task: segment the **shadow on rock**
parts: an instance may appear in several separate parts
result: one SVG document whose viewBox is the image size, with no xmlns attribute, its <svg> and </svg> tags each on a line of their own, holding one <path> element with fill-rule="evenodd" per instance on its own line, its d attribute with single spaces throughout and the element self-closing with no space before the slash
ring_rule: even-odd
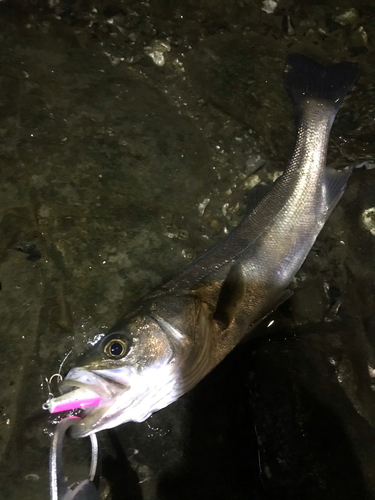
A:
<svg viewBox="0 0 375 500">
<path fill-rule="evenodd" d="M 330 326 L 326 324 L 290 333 L 280 332 L 275 336 L 260 342 L 252 357 L 250 378 L 251 400 L 259 446 L 259 453 L 262 481 L 265 489 L 272 499 L 327 499 L 338 498 L 342 500 L 375 499 L 375 479 L 373 473 L 375 461 L 374 401 L 364 347 L 357 342 L 355 333 L 339 323 Z"/>
<path fill-rule="evenodd" d="M 251 347 L 247 345 L 237 349 L 229 356 L 191 392 L 188 408 L 189 414 L 189 424 L 185 438 L 183 459 L 177 467 L 161 474 L 158 489 L 158 497 L 168 500 L 201 499 L 211 500 L 250 498 L 256 500 L 264 499 L 263 489 L 259 481 L 258 450 L 246 381 Z"/>
</svg>

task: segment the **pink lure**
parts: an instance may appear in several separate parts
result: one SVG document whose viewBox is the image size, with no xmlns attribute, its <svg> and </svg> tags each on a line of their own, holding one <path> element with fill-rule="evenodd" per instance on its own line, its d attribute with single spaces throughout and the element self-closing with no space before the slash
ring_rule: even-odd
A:
<svg viewBox="0 0 375 500">
<path fill-rule="evenodd" d="M 77 389 L 61 396 L 56 398 L 52 398 L 48 403 L 48 409 L 50 413 L 55 413 L 75 409 L 81 409 L 94 406 L 98 406 L 102 398 L 95 393 L 84 389 Z"/>
</svg>

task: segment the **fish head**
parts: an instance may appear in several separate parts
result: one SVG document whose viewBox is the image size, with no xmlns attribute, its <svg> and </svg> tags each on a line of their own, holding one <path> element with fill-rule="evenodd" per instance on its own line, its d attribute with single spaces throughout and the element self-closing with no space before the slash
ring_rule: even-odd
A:
<svg viewBox="0 0 375 500">
<path fill-rule="evenodd" d="M 86 389 L 90 394 L 94 393 L 101 397 L 98 406 L 84 409 L 81 415 L 82 419 L 72 430 L 74 437 L 84 437 L 104 429 L 111 428 L 130 421 L 140 422 L 145 420 L 154 412 L 172 403 L 187 390 L 184 383 L 184 373 L 186 366 L 194 366 L 197 350 L 201 352 L 199 339 L 203 336 L 197 334 L 202 325 L 201 314 L 196 315 L 195 304 L 193 300 L 190 308 L 187 304 L 185 309 L 191 312 L 190 320 L 182 328 L 181 317 L 173 324 L 173 318 L 158 315 L 165 312 L 164 306 L 147 313 L 139 313 L 124 319 L 120 328 L 105 335 L 83 355 L 79 365 L 69 371 L 61 385 L 61 389 L 65 398 L 74 397 L 74 391 Z M 188 369 L 189 382 L 192 377 Z"/>
</svg>

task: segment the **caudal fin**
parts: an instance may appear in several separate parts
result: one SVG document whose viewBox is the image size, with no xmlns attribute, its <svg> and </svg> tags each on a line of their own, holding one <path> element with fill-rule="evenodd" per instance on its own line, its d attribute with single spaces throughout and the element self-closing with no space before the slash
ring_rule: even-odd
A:
<svg viewBox="0 0 375 500">
<path fill-rule="evenodd" d="M 359 66 L 355 63 L 345 62 L 326 67 L 321 65 L 308 57 L 300 54 L 290 54 L 287 58 L 284 73 L 284 79 L 286 88 L 292 97 L 298 107 L 302 102 L 312 98 L 330 101 L 337 111 L 343 100 L 354 84 L 360 74 Z"/>
</svg>

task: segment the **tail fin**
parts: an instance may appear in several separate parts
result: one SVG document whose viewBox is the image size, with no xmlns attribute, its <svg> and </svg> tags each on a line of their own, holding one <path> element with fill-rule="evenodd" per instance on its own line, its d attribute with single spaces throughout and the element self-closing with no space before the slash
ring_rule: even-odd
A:
<svg viewBox="0 0 375 500">
<path fill-rule="evenodd" d="M 345 62 L 326 67 L 303 55 L 299 54 L 290 54 L 287 58 L 284 73 L 285 87 L 298 107 L 305 99 L 312 98 L 330 101 L 336 111 L 338 110 L 343 100 L 354 84 L 360 74 L 359 66 L 355 63 Z"/>
</svg>

